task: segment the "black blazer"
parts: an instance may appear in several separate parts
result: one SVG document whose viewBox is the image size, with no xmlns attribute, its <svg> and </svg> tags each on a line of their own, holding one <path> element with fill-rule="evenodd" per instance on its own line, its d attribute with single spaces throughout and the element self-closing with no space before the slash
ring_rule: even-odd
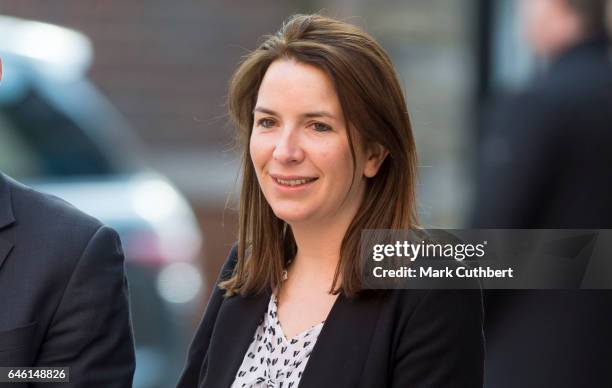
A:
<svg viewBox="0 0 612 388">
<path fill-rule="evenodd" d="M 0 367 L 70 366 L 70 383 L 55 384 L 45 383 L 27 385 L 31 387 L 100 388 L 131 388 L 135 364 L 133 343 L 130 322 L 126 279 L 124 275 L 124 258 L 116 232 L 57 198 L 39 193 L 20 184 L 0 173 Z M 26 385 L 0 383 L 0 387 L 16 387 Z"/>
<path fill-rule="evenodd" d="M 458 291 L 454 290 L 394 290 L 352 299 L 339 295 L 319 336 L 300 382 L 299 388 L 398 387 L 481 387 L 483 376 L 484 339 L 482 329 L 482 298 L 479 290 Z M 256 328 L 268 305 L 271 291 L 251 297 L 234 296 L 224 299 L 222 290 L 215 287 L 202 321 L 190 348 L 186 367 L 178 384 L 179 388 L 215 388 L 230 387 L 251 341 Z M 234 246 L 220 274 L 220 278 L 227 279 L 236 263 L 236 250 Z"/>
</svg>

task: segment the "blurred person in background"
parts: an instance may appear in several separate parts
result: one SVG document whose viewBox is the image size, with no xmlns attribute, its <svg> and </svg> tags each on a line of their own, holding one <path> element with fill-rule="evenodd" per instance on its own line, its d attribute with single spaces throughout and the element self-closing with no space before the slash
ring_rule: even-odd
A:
<svg viewBox="0 0 612 388">
<path fill-rule="evenodd" d="M 127 282 L 124 272 L 124 258 L 117 232 L 58 198 L 37 192 L 0 173 L 0 367 L 70 367 L 69 382 L 59 384 L 67 388 L 131 388 L 135 365 L 133 339 L 130 318 Z M 56 385 L 42 382 L 41 386 Z"/>
<path fill-rule="evenodd" d="M 525 0 L 520 3 L 524 33 L 532 50 L 546 65 L 542 74 L 523 92 L 496 105 L 485 119 L 483 144 L 479 166 L 478 193 L 475 205 L 475 226 L 481 228 L 612 228 L 612 54 L 605 18 L 606 0 Z M 612 387 L 612 329 L 612 290 L 550 291 L 487 291 L 485 295 L 487 346 L 486 387 Z"/>
<path fill-rule="evenodd" d="M 182 388 L 275 386 L 282 387 L 482 387 L 483 362 L 482 309 L 481 290 L 363 290 L 359 263 L 361 231 L 365 229 L 408 229 L 416 224 L 415 198 L 416 150 L 403 93 L 388 55 L 374 39 L 353 25 L 318 15 L 297 15 L 286 22 L 278 33 L 269 37 L 243 61 L 232 79 L 229 96 L 230 113 L 238 127 L 243 153 L 243 174 L 238 245 L 230 253 L 190 349 L 186 368 L 178 385 Z"/>
</svg>

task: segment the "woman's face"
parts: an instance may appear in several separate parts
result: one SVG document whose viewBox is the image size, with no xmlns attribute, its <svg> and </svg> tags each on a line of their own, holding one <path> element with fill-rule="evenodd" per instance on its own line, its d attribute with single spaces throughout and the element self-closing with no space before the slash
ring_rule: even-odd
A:
<svg viewBox="0 0 612 388">
<path fill-rule="evenodd" d="M 361 201 L 365 186 L 365 177 L 375 175 L 379 165 L 377 158 L 371 152 L 359 151 L 362 147 L 356 146 L 356 166 L 355 183 L 351 186 L 354 171 L 346 125 L 340 103 L 330 78 L 319 68 L 287 59 L 274 61 L 269 67 L 260 86 L 254 111 L 254 123 L 250 140 L 250 154 L 260 186 L 267 201 L 277 216 L 293 226 L 302 223 L 314 224 L 327 223 L 338 217 L 352 219 Z"/>
</svg>

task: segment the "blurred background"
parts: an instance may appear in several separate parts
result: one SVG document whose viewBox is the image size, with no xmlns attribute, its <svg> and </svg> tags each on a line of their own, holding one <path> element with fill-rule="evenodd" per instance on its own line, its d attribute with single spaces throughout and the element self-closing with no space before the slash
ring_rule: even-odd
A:
<svg viewBox="0 0 612 388">
<path fill-rule="evenodd" d="M 405 90 L 420 156 L 419 213 L 423 226 L 453 228 L 468 226 L 475 196 L 475 156 L 482 139 L 481 112 L 494 97 L 522 89 L 539 65 L 519 32 L 518 0 L 424 0 L 369 2 L 361 0 L 311 1 L 230 1 L 200 0 L 160 1 L 0 0 L 0 55 L 4 63 L 4 75 L 0 87 L 0 170 L 44 191 L 54 193 L 118 229 L 125 247 L 131 292 L 138 360 L 134 387 L 170 387 L 180 372 L 189 340 L 205 306 L 212 284 L 237 232 L 235 206 L 238 158 L 233 146 L 233 130 L 227 120 L 225 101 L 228 80 L 243 55 L 256 47 L 256 37 L 275 31 L 289 14 L 321 11 L 360 25 L 381 42 L 393 59 Z"/>
</svg>

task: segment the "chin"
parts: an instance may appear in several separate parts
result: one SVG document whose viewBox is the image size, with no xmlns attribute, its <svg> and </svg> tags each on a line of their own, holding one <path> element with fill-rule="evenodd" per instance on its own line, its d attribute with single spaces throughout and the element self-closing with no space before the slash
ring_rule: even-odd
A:
<svg viewBox="0 0 612 388">
<path fill-rule="evenodd" d="M 274 208 L 273 206 L 273 211 L 276 216 L 284 221 L 289 224 L 297 223 L 305 221 L 309 218 L 309 214 L 301 209 Z"/>
</svg>

